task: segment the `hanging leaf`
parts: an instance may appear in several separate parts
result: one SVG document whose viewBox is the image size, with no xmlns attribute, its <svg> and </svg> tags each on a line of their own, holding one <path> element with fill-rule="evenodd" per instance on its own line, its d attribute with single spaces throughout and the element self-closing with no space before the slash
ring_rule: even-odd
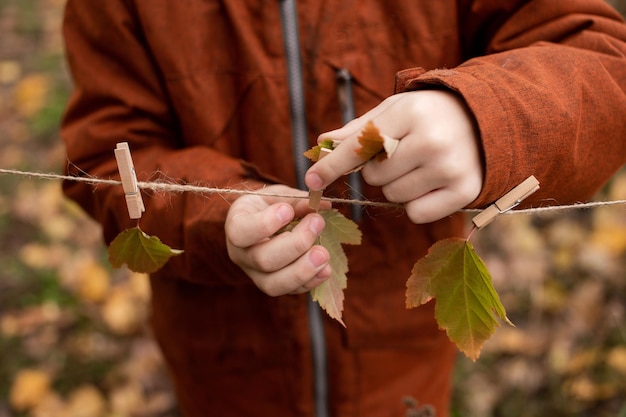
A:
<svg viewBox="0 0 626 417">
<path fill-rule="evenodd" d="M 311 291 L 312 298 L 326 311 L 328 315 L 341 323 L 345 327 L 342 316 L 344 296 L 343 291 L 347 286 L 348 260 L 342 247 L 342 244 L 360 245 L 362 234 L 358 228 L 357 224 L 348 219 L 335 209 L 331 210 L 324 210 L 318 213 L 324 217 L 326 225 L 320 237 L 320 244 L 326 248 L 330 254 L 330 263 L 332 270 L 332 274 L 330 278 L 322 284 Z"/>
<path fill-rule="evenodd" d="M 171 257 L 179 255 L 184 252 L 181 250 L 173 249 L 161 242 L 159 238 L 154 236 L 150 236 L 143 232 L 138 226 L 124 231 L 117 236 L 110 245 L 108 250 L 110 263 L 114 268 L 119 268 L 126 264 L 130 270 L 140 273 L 152 273 L 160 269 Z"/>
<path fill-rule="evenodd" d="M 429 253 L 415 264 L 410 277 L 407 282 L 406 303 L 408 309 L 425 303 L 434 298 L 436 303 L 435 310 L 435 317 L 440 327 L 446 331 L 449 337 L 466 356 L 475 361 L 479 357 L 482 347 L 499 325 L 498 318 L 512 325 L 506 316 L 506 312 L 492 284 L 491 277 L 484 263 L 467 240 L 458 238 L 449 238 L 437 242 L 429 249 Z"/>
<path fill-rule="evenodd" d="M 325 220 L 326 226 L 323 232 L 322 237 L 336 238 L 341 244 L 361 245 L 362 234 L 358 228 L 358 225 L 351 220 L 347 218 L 336 209 L 330 209 L 328 210 L 324 210 L 319 213 Z"/>
</svg>

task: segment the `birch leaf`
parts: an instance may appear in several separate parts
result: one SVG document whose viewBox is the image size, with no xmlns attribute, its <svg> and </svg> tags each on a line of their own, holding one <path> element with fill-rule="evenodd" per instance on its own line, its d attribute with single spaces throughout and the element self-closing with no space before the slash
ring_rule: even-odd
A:
<svg viewBox="0 0 626 417">
<path fill-rule="evenodd" d="M 415 264 L 410 277 L 407 282 L 406 302 L 407 308 L 412 308 L 428 302 L 431 298 L 435 298 L 435 317 L 440 327 L 446 331 L 449 337 L 466 356 L 475 361 L 479 356 L 483 345 L 491 336 L 499 325 L 498 318 L 512 325 L 506 316 L 506 312 L 492 284 L 491 277 L 484 263 L 467 240 L 458 238 L 449 238 L 437 242 L 429 249 L 429 253 Z"/>
<path fill-rule="evenodd" d="M 181 250 L 173 249 L 161 242 L 159 238 L 155 236 L 149 236 L 138 227 L 135 227 L 124 231 L 117 236 L 110 245 L 108 250 L 109 256 L 109 261 L 113 267 L 119 268 L 126 264 L 130 270 L 140 273 L 153 273 L 160 269 L 171 257 L 179 255 L 184 252 Z"/>
<path fill-rule="evenodd" d="M 325 228 L 320 236 L 320 244 L 326 248 L 330 254 L 330 263 L 332 270 L 332 274 L 330 278 L 322 284 L 311 291 L 312 298 L 326 311 L 328 315 L 341 323 L 345 327 L 342 317 L 344 296 L 343 291 L 347 286 L 348 260 L 343 249 L 342 244 L 360 245 L 362 236 L 360 231 L 355 223 L 348 219 L 335 209 L 331 210 L 324 210 L 319 213 L 324 217 L 326 224 Z"/>
</svg>

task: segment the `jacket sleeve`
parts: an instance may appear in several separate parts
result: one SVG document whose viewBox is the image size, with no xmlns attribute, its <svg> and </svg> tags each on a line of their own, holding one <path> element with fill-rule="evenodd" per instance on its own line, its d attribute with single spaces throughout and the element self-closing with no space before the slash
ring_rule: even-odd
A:
<svg viewBox="0 0 626 417">
<path fill-rule="evenodd" d="M 168 105 L 168 95 L 134 17 L 132 7 L 119 0 L 94 1 L 68 0 L 64 22 L 64 35 L 69 66 L 75 82 L 75 90 L 66 111 L 61 133 L 68 152 L 68 172 L 72 175 L 88 175 L 103 178 L 119 178 L 113 151 L 117 142 L 128 141 L 139 181 L 156 181 L 174 178 L 178 181 L 206 180 L 211 187 L 243 187 L 254 189 L 262 185 L 243 162 L 225 155 L 207 146 L 182 147 L 182 138 L 177 137 L 177 119 Z M 185 193 L 161 195 L 143 194 L 146 210 L 141 220 L 141 229 L 156 236 L 172 247 L 185 249 L 185 253 L 170 260 L 163 271 L 167 274 L 206 283 L 216 282 L 217 277 L 226 277 L 234 283 L 249 282 L 237 267 L 230 262 L 225 249 L 223 224 L 228 207 L 228 197 Z M 91 186 L 69 181 L 64 184 L 65 194 L 75 200 L 102 225 L 105 239 L 108 243 L 121 231 L 134 225 L 129 218 L 122 187 Z M 193 275 L 192 271 L 202 271 L 202 276 Z M 167 172 L 167 177 L 155 173 Z"/>
<path fill-rule="evenodd" d="M 474 114 L 479 128 L 485 161 L 485 175 L 483 191 L 471 207 L 480 207 L 492 202 L 533 173 L 541 183 L 541 190 L 526 201 L 526 205 L 551 205 L 572 203 L 591 198 L 626 161 L 626 27 L 620 15 L 602 0 L 539 0 L 521 1 L 479 0 L 465 3 L 460 8 L 460 31 L 466 61 L 454 68 L 433 70 L 426 72 L 409 69 L 398 74 L 397 87 L 398 91 L 446 87 L 462 95 Z"/>
</svg>

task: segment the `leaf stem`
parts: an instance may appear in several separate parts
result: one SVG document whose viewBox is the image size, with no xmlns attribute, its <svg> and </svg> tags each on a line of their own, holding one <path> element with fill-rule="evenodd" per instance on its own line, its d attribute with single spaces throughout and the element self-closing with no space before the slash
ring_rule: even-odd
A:
<svg viewBox="0 0 626 417">
<path fill-rule="evenodd" d="M 465 240 L 468 241 L 470 240 L 473 235 L 473 233 L 477 230 L 479 229 L 475 226 L 473 226 Z"/>
</svg>

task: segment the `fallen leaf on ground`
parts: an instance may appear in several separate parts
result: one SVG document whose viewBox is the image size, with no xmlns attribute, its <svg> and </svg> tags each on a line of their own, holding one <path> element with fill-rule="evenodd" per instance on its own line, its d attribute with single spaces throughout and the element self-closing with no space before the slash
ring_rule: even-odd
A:
<svg viewBox="0 0 626 417">
<path fill-rule="evenodd" d="M 33 369 L 23 369 L 18 372 L 13 382 L 10 393 L 10 403 L 13 408 L 18 411 L 26 411 L 35 407 L 46 397 L 50 390 L 51 378 L 49 374 L 41 370 Z"/>
<path fill-rule="evenodd" d="M 103 396 L 97 388 L 91 385 L 85 385 L 78 388 L 71 393 L 68 399 L 64 417 L 104 417 L 106 410 L 106 402 Z"/>
<path fill-rule="evenodd" d="M 101 302 L 106 296 L 110 287 L 110 277 L 108 272 L 99 264 L 92 260 L 79 267 L 78 275 L 77 290 L 78 294 L 83 301 L 90 302 Z"/>
<path fill-rule="evenodd" d="M 16 86 L 14 97 L 14 103 L 17 110 L 20 114 L 26 117 L 32 116 L 44 107 L 46 103 L 46 97 L 52 85 L 52 81 L 48 75 L 42 73 L 40 74 L 34 74 L 24 77 Z"/>
<path fill-rule="evenodd" d="M 113 290 L 105 302 L 102 308 L 102 318 L 109 329 L 116 334 L 123 335 L 129 335 L 134 333 L 139 330 L 144 321 L 145 317 L 142 303 L 137 302 L 137 298 L 133 295 L 130 289 L 123 286 Z"/>
</svg>

